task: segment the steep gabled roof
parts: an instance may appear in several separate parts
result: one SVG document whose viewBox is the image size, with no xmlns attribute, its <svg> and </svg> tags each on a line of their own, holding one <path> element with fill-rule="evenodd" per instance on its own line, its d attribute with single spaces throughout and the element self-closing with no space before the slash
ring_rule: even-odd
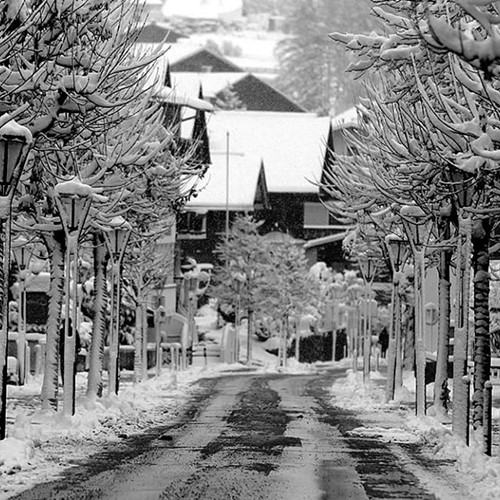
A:
<svg viewBox="0 0 500 500">
<path fill-rule="evenodd" d="M 202 84 L 205 97 L 209 100 L 214 101 L 222 96 L 224 90 L 231 88 L 236 94 L 246 110 L 251 111 L 303 112 L 307 111 L 277 90 L 271 85 L 251 74 L 247 73 L 221 72 L 217 73 L 211 72 L 171 72 L 172 85 L 191 93 Z"/>
<path fill-rule="evenodd" d="M 202 164 L 207 165 L 211 163 L 209 140 L 205 114 L 204 110 L 197 109 L 195 114 L 192 135 L 192 139 L 196 149 L 196 157 Z M 202 87 L 200 86 L 198 97 L 202 102 L 204 98 Z"/>
</svg>

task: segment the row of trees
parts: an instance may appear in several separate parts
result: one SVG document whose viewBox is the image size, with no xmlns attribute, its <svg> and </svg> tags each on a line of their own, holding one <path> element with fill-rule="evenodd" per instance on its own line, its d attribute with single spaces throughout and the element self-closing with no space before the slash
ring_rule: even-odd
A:
<svg viewBox="0 0 500 500">
<path fill-rule="evenodd" d="M 499 201 L 498 179 L 500 99 L 498 73 L 499 52 L 495 43 L 500 15 L 496 1 L 455 0 L 430 2 L 374 1 L 373 13 L 384 26 L 380 33 L 364 34 L 332 33 L 331 38 L 355 57 L 348 69 L 363 79 L 367 98 L 362 100 L 357 134 L 346 134 L 353 156 L 338 158 L 331 166 L 326 188 L 337 202 L 332 203 L 331 210 L 362 228 L 372 228 L 369 232 L 381 239 L 387 234 L 399 232 L 404 213 L 399 209 L 406 204 L 420 207 L 424 215 L 420 223 L 432 223 L 431 243 L 426 252 L 427 265 L 437 266 L 440 277 L 440 336 L 434 404 L 438 413 L 446 413 L 446 368 L 451 319 L 450 269 L 455 268 L 459 292 L 454 305 L 455 347 L 454 418 L 466 404 L 462 379 L 467 373 L 469 269 L 472 274 L 474 326 L 473 339 L 474 385 L 472 403 L 472 418 L 474 429 L 481 430 L 483 423 L 483 397 L 485 384 L 490 376 L 489 292 L 489 254 L 494 249 Z M 454 428 L 462 437 L 467 435 L 466 420 Z"/>
<path fill-rule="evenodd" d="M 59 337 L 65 278 L 69 272 L 63 261 L 69 242 L 63 227 L 57 197 L 64 184 L 75 196 L 83 194 L 93 200 L 80 239 L 93 247 L 95 274 L 94 314 L 88 395 L 93 400 L 102 390 L 102 365 L 106 319 L 107 291 L 106 271 L 110 254 L 105 245 L 105 235 L 117 217 L 126 219 L 132 230 L 125 266 L 130 272 L 139 310 L 143 308 L 149 291 L 165 278 L 165 271 L 172 256 L 158 255 L 156 244 L 170 229 L 175 212 L 193 192 L 192 178 L 202 175 L 206 167 L 193 159 L 193 151 L 178 143 L 177 136 L 165 121 L 165 108 L 155 98 L 158 74 L 157 62 L 167 48 L 160 47 L 148 53 L 140 53 L 134 44 L 141 27 L 142 3 L 134 1 L 54 2 L 47 0 L 22 2 L 4 1 L 0 15 L 0 107 L 2 124 L 13 119 L 28 128 L 33 136 L 33 144 L 18 189 L 14 210 L 14 229 L 31 239 L 44 242 L 50 263 L 50 293 L 47 329 L 46 364 L 42 392 L 42 408 L 57 408 Z M 138 313 L 137 334 L 142 335 L 144 322 Z"/>
</svg>

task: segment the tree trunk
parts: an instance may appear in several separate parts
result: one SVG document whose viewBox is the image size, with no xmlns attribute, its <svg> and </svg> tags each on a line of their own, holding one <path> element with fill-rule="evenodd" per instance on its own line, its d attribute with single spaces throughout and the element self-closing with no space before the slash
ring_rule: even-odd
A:
<svg viewBox="0 0 500 500">
<path fill-rule="evenodd" d="M 93 309 L 94 315 L 92 329 L 92 339 L 89 351 L 90 358 L 88 378 L 87 395 L 89 399 L 94 400 L 102 395 L 103 388 L 102 375 L 105 338 L 105 332 L 107 317 L 106 313 L 107 297 L 107 290 L 106 269 L 108 257 L 104 239 L 101 233 L 94 233 L 94 298 Z"/>
<path fill-rule="evenodd" d="M 455 315 L 453 358 L 453 401 L 452 430 L 464 443 L 469 444 L 470 387 L 467 375 L 469 324 L 469 307 L 471 239 L 471 218 L 461 213 L 459 217 L 459 223 L 456 256 L 456 279 L 454 317 Z"/>
<path fill-rule="evenodd" d="M 138 383 L 142 380 L 143 366 L 143 354 L 142 350 L 143 344 L 143 321 L 142 292 L 140 288 L 139 288 L 137 296 L 136 312 L 135 325 L 134 348 L 134 383 Z"/>
<path fill-rule="evenodd" d="M 403 328 L 404 336 L 404 357 L 403 364 L 404 370 L 413 371 L 415 366 L 415 303 L 411 304 L 407 304 L 407 309 L 405 315 L 404 330 Z"/>
<path fill-rule="evenodd" d="M 142 315 L 141 313 L 142 321 L 142 380 L 143 382 L 148 380 L 148 334 L 147 311 L 147 306 L 145 301 L 145 297 L 142 297 L 141 306 Z"/>
<path fill-rule="evenodd" d="M 450 271 L 451 253 L 449 249 L 444 249 L 440 251 L 439 272 L 439 323 L 437 353 L 434 398 L 434 407 L 437 416 L 445 417 L 448 413 L 449 405 L 448 372 L 448 355 L 450 332 L 450 316 L 451 312 L 450 297 Z M 444 221 L 441 232 L 442 239 L 449 239 L 450 234 L 448 222 Z"/>
<path fill-rule="evenodd" d="M 472 239 L 473 247 L 474 295 L 474 350 L 473 354 L 474 366 L 474 389 L 472 401 L 472 414 L 473 428 L 477 429 L 483 425 L 483 395 L 485 382 L 489 380 L 490 376 L 491 353 L 489 325 L 489 294 L 490 286 L 489 263 L 489 249 L 490 231 L 489 220 L 478 220 L 473 227 Z"/>
<path fill-rule="evenodd" d="M 399 312 L 400 307 L 399 300 L 399 276 L 395 277 L 397 273 L 393 272 L 393 276 L 391 308 L 391 319 L 389 327 L 389 342 L 387 356 L 387 364 L 386 397 L 386 403 L 394 399 L 395 391 L 396 365 L 396 357 L 398 330 L 400 336 L 400 316 Z"/>
<path fill-rule="evenodd" d="M 57 410 L 58 402 L 58 386 L 60 347 L 60 335 L 61 315 L 64 291 L 64 267 L 66 244 L 65 236 L 63 231 L 59 231 L 54 233 L 44 234 L 43 237 L 48 253 L 50 261 L 50 281 L 49 300 L 46 337 L 46 346 L 44 375 L 41 394 L 42 409 L 50 409 Z"/>
</svg>

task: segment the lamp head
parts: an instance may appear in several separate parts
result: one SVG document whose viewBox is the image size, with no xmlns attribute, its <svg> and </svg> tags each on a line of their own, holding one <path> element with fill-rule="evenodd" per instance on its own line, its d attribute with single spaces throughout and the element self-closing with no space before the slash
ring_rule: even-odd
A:
<svg viewBox="0 0 500 500">
<path fill-rule="evenodd" d="M 407 242 L 402 238 L 396 234 L 391 234 L 386 236 L 385 240 L 391 262 L 392 265 L 395 272 L 399 272 L 407 257 L 408 251 Z"/>
<path fill-rule="evenodd" d="M 0 196 L 7 196 L 13 192 L 17 186 L 28 150 L 33 140 L 31 133 L 26 127 L 18 124 L 15 120 L 11 120 L 0 128 Z"/>
</svg>

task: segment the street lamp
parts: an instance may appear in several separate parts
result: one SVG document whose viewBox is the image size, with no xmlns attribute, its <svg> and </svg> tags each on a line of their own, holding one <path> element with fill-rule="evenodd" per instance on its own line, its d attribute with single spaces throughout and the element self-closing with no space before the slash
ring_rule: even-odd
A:
<svg viewBox="0 0 500 500">
<path fill-rule="evenodd" d="M 18 357 L 19 385 L 24 385 L 26 376 L 26 280 L 31 254 L 28 240 L 20 235 L 13 243 L 12 250 L 19 269 L 19 314 L 17 347 Z"/>
<path fill-rule="evenodd" d="M 0 249 L 3 259 L 3 264 L 0 282 L 0 310 L 2 321 L 0 337 L 0 441 L 6 438 L 7 377 L 7 350 L 9 317 L 8 296 L 10 269 L 11 223 L 11 213 L 13 197 L 30 147 L 33 141 L 30 131 L 25 127 L 12 120 L 0 128 L 0 234 L 1 240 Z"/>
<path fill-rule="evenodd" d="M 400 208 L 400 214 L 406 234 L 407 234 L 414 257 L 415 265 L 414 287 L 415 293 L 415 337 L 416 367 L 416 412 L 417 416 L 422 416 L 426 413 L 425 358 L 424 332 L 425 326 L 424 291 L 424 279 L 425 275 L 424 260 L 425 246 L 430 232 L 428 222 L 429 218 L 421 208 L 417 206 L 406 205 Z"/>
<path fill-rule="evenodd" d="M 402 350 L 401 327 L 401 304 L 400 300 L 399 287 L 401 279 L 401 271 L 408 254 L 407 242 L 399 236 L 395 234 L 386 235 L 385 241 L 389 256 L 393 273 L 392 302 L 391 325 L 390 332 L 388 358 L 388 370 L 386 392 L 386 398 L 387 402 L 394 399 L 396 389 L 402 387 Z"/>
<path fill-rule="evenodd" d="M 231 276 L 236 288 L 235 320 L 234 338 L 232 343 L 234 356 L 231 360 L 231 362 L 235 362 L 239 361 L 235 358 L 237 350 L 236 347 L 239 336 L 239 332 L 241 323 L 241 300 L 242 292 L 244 285 L 246 281 L 246 275 L 241 272 L 235 271 L 231 273 Z"/>
<path fill-rule="evenodd" d="M 370 365 L 370 361 L 372 318 L 372 285 L 375 275 L 377 267 L 376 259 L 372 256 L 361 254 L 358 258 L 358 263 L 365 285 L 365 310 L 363 326 L 364 341 L 363 354 L 363 379 L 365 383 L 369 379 Z"/>
<path fill-rule="evenodd" d="M 63 408 L 63 413 L 68 416 L 75 415 L 75 402 L 76 354 L 77 316 L 78 290 L 77 283 L 79 270 L 78 261 L 78 240 L 83 230 L 86 218 L 90 208 L 92 200 L 91 196 L 92 188 L 82 183 L 78 178 L 75 177 L 67 181 L 57 184 L 54 189 L 54 197 L 59 213 L 67 242 L 65 260 L 66 278 L 65 291 L 64 345 L 63 352 L 64 358 L 63 373 L 64 377 Z M 71 300 L 73 304 L 73 311 L 71 311 Z M 70 323 L 70 314 L 73 316 Z"/>
<path fill-rule="evenodd" d="M 126 247 L 128 243 L 132 229 L 130 224 L 122 217 L 115 217 L 109 222 L 110 230 L 105 232 L 104 235 L 112 263 L 111 290 L 111 313 L 109 332 L 109 353 L 108 376 L 109 384 L 108 388 L 109 394 L 118 394 L 119 386 L 119 339 L 120 317 L 121 293 L 121 267 Z"/>
</svg>

